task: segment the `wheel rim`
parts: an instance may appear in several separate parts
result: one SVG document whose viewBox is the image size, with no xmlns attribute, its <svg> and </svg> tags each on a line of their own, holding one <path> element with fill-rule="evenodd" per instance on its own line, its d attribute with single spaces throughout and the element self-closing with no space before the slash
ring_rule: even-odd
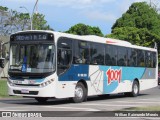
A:
<svg viewBox="0 0 160 120">
<path fill-rule="evenodd" d="M 81 87 L 77 86 L 75 90 L 75 96 L 77 99 L 81 99 L 83 96 L 83 89 Z"/>
<path fill-rule="evenodd" d="M 139 85 L 135 84 L 133 89 L 135 94 L 138 94 L 138 86 Z"/>
</svg>

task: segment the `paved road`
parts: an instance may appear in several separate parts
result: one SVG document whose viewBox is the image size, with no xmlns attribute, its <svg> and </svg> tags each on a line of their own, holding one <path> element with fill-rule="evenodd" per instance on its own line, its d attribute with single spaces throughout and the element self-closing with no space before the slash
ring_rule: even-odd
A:
<svg viewBox="0 0 160 120">
<path fill-rule="evenodd" d="M 113 95 L 109 97 L 99 97 L 95 96 L 93 97 L 89 97 L 87 102 L 80 103 L 76 104 L 67 99 L 61 99 L 57 100 L 53 99 L 49 100 L 48 103 L 42 104 L 37 103 L 34 99 L 28 98 L 19 98 L 5 99 L 1 99 L 0 102 L 0 111 L 81 111 L 79 112 L 54 112 L 55 116 L 61 116 L 62 114 L 65 116 L 69 116 L 75 114 L 78 116 L 89 116 L 96 115 L 96 114 L 99 116 L 97 113 L 101 113 L 102 117 L 104 111 L 111 111 L 124 110 L 127 108 L 137 107 L 146 106 L 160 106 L 160 89 L 157 87 L 152 89 L 144 91 L 141 92 L 140 96 L 134 98 L 132 97 L 126 97 L 123 95 Z M 44 114 L 46 115 L 49 114 L 53 114 L 53 112 L 51 113 L 48 112 Z M 108 112 L 104 113 L 107 114 L 107 113 Z"/>
</svg>

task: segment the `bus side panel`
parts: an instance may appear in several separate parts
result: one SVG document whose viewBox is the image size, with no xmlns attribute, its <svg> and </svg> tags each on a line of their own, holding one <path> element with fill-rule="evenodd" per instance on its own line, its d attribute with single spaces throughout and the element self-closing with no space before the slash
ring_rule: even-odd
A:
<svg viewBox="0 0 160 120">
<path fill-rule="evenodd" d="M 100 70 L 99 66 L 97 65 L 90 65 L 89 68 L 89 75 L 90 81 L 87 82 L 88 86 L 88 95 L 98 95 L 103 94 L 103 89 L 104 75 L 104 71 Z"/>
<path fill-rule="evenodd" d="M 57 98 L 61 98 L 74 97 L 76 83 L 78 82 L 74 81 L 59 81 L 58 83 L 57 81 L 56 89 L 56 93 L 55 97 Z"/>
<path fill-rule="evenodd" d="M 132 89 L 133 80 L 137 79 L 140 80 L 140 90 L 144 89 L 148 89 L 156 86 L 156 82 L 157 82 L 155 74 L 155 69 L 147 69 L 139 67 L 119 67 L 115 66 L 111 67 L 100 66 L 100 70 L 104 71 L 104 81 L 103 90 L 104 94 L 108 94 L 124 92 L 130 92 Z M 143 83 L 141 82 L 144 81 Z"/>
<path fill-rule="evenodd" d="M 88 75 L 89 69 L 89 65 L 77 65 L 79 64 L 75 65 L 73 63 L 69 69 L 60 75 L 59 74 L 57 86 L 56 90 L 57 90 L 56 98 L 74 97 L 75 89 L 76 86 L 78 81 L 83 80 L 85 80 L 87 84 L 87 81 L 89 81 Z"/>
<path fill-rule="evenodd" d="M 99 68 L 97 65 L 93 66 L 78 64 L 80 65 L 76 64 L 78 65 L 71 65 L 70 69 L 68 70 L 64 73 L 60 75 L 58 81 L 59 81 L 57 87 L 58 87 L 57 90 L 61 89 L 61 92 L 58 91 L 59 94 L 55 95 L 57 96 L 55 97 L 62 98 L 65 96 L 70 97 L 74 97 L 74 92 L 77 82 L 81 80 L 85 80 L 87 84 L 88 90 L 88 96 L 95 95 L 103 94 L 103 75 L 104 75 L 103 71 L 100 71 L 98 70 Z M 65 86 L 71 86 L 69 87 L 65 87 L 65 89 L 62 88 L 63 84 L 68 84 Z"/>
<path fill-rule="evenodd" d="M 143 75 L 145 69 L 143 68 L 139 68 L 123 67 L 114 66 L 110 67 L 101 67 L 102 70 L 107 72 L 105 72 L 104 85 L 104 93 L 110 94 L 111 93 L 128 92 L 130 92 L 132 89 L 132 83 L 135 78 L 136 78 L 140 79 Z"/>
<path fill-rule="evenodd" d="M 146 69 L 140 81 L 140 90 L 143 90 L 152 88 L 157 86 L 158 85 L 158 81 L 156 72 L 156 68 L 146 68 Z"/>
<path fill-rule="evenodd" d="M 140 85 L 140 90 L 148 89 L 156 86 L 157 84 L 156 76 L 155 75 L 155 70 L 157 69 L 151 68 L 147 69 L 142 67 L 129 67 L 111 66 L 91 65 L 72 65 L 69 70 L 64 73 L 65 74 L 60 75 L 58 79 L 59 81 L 57 84 L 57 98 L 70 97 L 74 97 L 74 93 L 75 87 L 78 81 L 81 80 L 85 80 L 87 84 L 88 88 L 88 96 L 92 95 L 109 94 L 125 92 L 131 92 L 132 88 L 133 81 L 138 78 Z"/>
</svg>

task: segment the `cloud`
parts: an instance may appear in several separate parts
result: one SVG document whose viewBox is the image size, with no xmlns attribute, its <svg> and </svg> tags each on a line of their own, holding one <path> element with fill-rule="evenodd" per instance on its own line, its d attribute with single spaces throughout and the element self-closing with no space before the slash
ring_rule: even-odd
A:
<svg viewBox="0 0 160 120">
<path fill-rule="evenodd" d="M 118 0 L 39 0 L 38 3 L 39 5 L 43 5 L 59 7 L 66 7 L 76 9 L 95 8 L 93 7 L 103 6 L 104 4 L 111 3 L 115 3 L 113 2 Z M 3 2 L 7 3 L 5 4 L 9 3 L 16 4 L 16 3 L 26 5 L 24 4 L 29 4 L 33 6 L 34 6 L 34 5 L 36 1 L 37 0 L 4 0 Z"/>
<path fill-rule="evenodd" d="M 119 5 L 117 1 L 117 7 L 120 11 L 120 12 L 124 12 L 123 13 L 127 11 L 128 10 L 130 5 L 135 2 L 144 2 L 144 1 L 148 2 L 148 0 L 121 0 L 121 5 L 120 3 Z"/>
<path fill-rule="evenodd" d="M 117 18 L 117 16 L 113 15 L 115 14 L 100 11 L 87 11 L 89 12 L 85 12 L 84 15 L 88 18 L 92 20 L 95 20 L 100 21 L 98 20 L 102 21 L 106 21 L 108 22 L 115 21 Z"/>
<path fill-rule="evenodd" d="M 100 6 L 106 3 L 108 3 L 116 1 L 117 0 L 42 0 L 40 1 L 44 4 L 57 6 L 62 7 L 68 7 L 76 9 L 91 8 L 95 7 L 96 6 Z"/>
</svg>

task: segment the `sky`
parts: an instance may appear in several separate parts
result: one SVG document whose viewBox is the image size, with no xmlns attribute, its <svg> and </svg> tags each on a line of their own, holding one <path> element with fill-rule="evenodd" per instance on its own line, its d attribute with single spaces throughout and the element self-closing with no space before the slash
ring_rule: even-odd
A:
<svg viewBox="0 0 160 120">
<path fill-rule="evenodd" d="M 72 26 L 76 24 L 81 23 L 92 26 L 99 27 L 104 35 L 109 34 L 111 33 L 111 29 L 112 25 L 116 22 L 117 19 L 121 17 L 123 13 L 124 13 L 128 10 L 130 5 L 135 2 L 140 2 L 144 1 L 148 2 L 151 0 L 39 0 L 38 3 L 38 12 L 44 14 L 47 21 L 50 26 L 56 31 L 65 31 L 69 29 Z M 22 6 L 26 7 L 30 13 L 31 15 L 33 10 L 36 0 L 0 0 L 0 6 L 5 6 L 11 9 L 15 10 L 19 12 L 26 12 L 28 11 L 23 8 L 19 8 Z"/>
</svg>

